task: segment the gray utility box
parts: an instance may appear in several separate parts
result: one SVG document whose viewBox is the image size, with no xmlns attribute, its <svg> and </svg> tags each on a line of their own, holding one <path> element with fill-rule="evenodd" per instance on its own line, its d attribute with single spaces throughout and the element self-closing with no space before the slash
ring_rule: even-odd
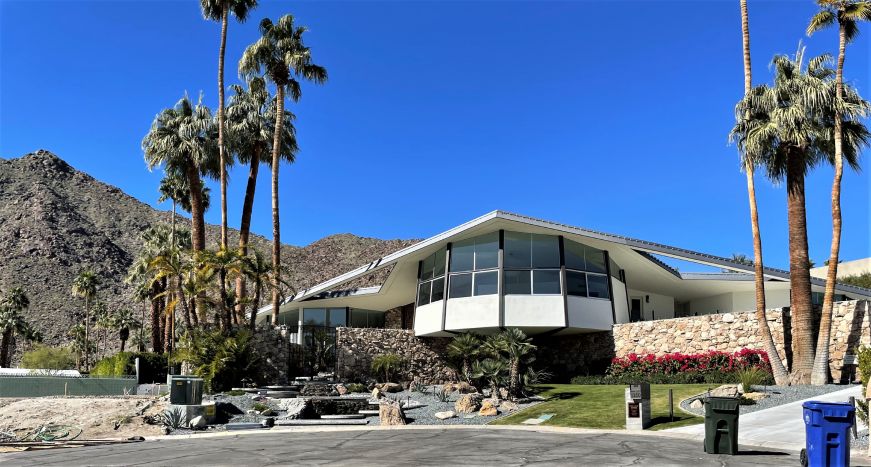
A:
<svg viewBox="0 0 871 467">
<path fill-rule="evenodd" d="M 177 405 L 198 405 L 202 403 L 202 399 L 204 383 L 202 378 L 190 376 L 173 375 L 169 375 L 168 380 L 170 396 L 170 404 Z"/>
</svg>

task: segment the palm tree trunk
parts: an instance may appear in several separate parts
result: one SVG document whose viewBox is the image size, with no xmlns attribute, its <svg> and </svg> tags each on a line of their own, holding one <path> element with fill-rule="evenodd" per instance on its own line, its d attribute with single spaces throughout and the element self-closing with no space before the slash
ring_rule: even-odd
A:
<svg viewBox="0 0 871 467">
<path fill-rule="evenodd" d="M 192 329 L 191 314 L 190 308 L 189 306 L 182 287 L 182 277 L 180 273 L 176 279 L 176 288 L 178 295 L 178 301 L 182 304 L 183 312 L 183 318 L 185 323 L 185 327 L 189 330 Z"/>
<path fill-rule="evenodd" d="M 188 164 L 186 171 L 186 175 L 188 179 L 190 193 L 192 226 L 192 245 L 195 252 L 201 251 L 205 249 L 205 233 L 204 216 L 202 196 L 202 184 L 197 167 L 192 164 Z"/>
<path fill-rule="evenodd" d="M 224 89 L 224 63 L 228 22 L 228 1 L 223 2 L 221 37 L 219 54 L 218 77 L 218 93 L 219 97 L 218 118 L 218 137 L 220 168 L 221 198 L 221 247 L 226 250 L 228 242 L 227 195 L 226 154 L 224 142 L 224 106 L 225 102 Z"/>
<path fill-rule="evenodd" d="M 239 251 L 243 257 L 247 255 L 248 251 L 248 244 L 250 233 L 250 226 L 253 209 L 255 191 L 260 162 L 260 157 L 261 149 L 258 145 L 252 152 L 245 195 L 243 202 L 242 213 L 240 224 Z M 243 300 L 246 295 L 246 282 L 244 276 L 240 275 L 236 281 L 237 310 L 244 315 L 244 307 Z"/>
<path fill-rule="evenodd" d="M 842 117 L 839 107 L 843 94 L 843 67 L 845 58 L 846 42 L 846 33 L 844 24 L 839 23 L 839 50 L 836 74 L 836 104 L 834 134 L 834 177 L 831 194 L 832 218 L 832 237 L 820 326 L 817 342 L 816 353 L 811 381 L 815 385 L 824 385 L 828 383 L 829 375 L 829 346 L 831 334 L 834 294 L 836 284 L 842 223 L 840 200 L 841 183 L 843 172 L 843 158 L 842 154 L 843 142 Z"/>
<path fill-rule="evenodd" d="M 84 353 L 85 357 L 84 362 L 85 371 L 89 373 L 89 327 L 90 321 L 89 317 L 90 303 L 90 298 L 86 296 L 85 319 L 85 349 Z"/>
<path fill-rule="evenodd" d="M 225 331 L 229 331 L 232 327 L 232 319 L 230 310 L 227 306 L 227 298 L 226 275 L 226 269 L 222 267 L 219 272 L 220 288 L 219 286 L 221 305 L 223 328 Z"/>
<path fill-rule="evenodd" d="M 280 304 L 279 284 L 280 270 L 280 230 L 278 186 L 280 161 L 281 135 L 283 130 L 284 104 L 285 93 L 284 86 L 277 86 L 277 95 L 276 99 L 277 103 L 276 120 L 272 153 L 272 203 L 273 225 L 273 239 L 272 256 L 273 274 L 272 307 L 272 325 L 277 327 Z"/>
<path fill-rule="evenodd" d="M 164 325 L 164 352 L 170 352 L 173 338 L 172 330 L 172 312 L 165 312 L 164 315 L 165 324 Z"/>
<path fill-rule="evenodd" d="M 9 351 L 10 343 L 12 335 L 12 327 L 8 325 L 4 330 L 2 334 L 2 340 L 0 340 L 0 367 L 8 367 L 9 355 Z"/>
<path fill-rule="evenodd" d="M 250 317 L 249 323 L 249 327 L 252 333 L 256 331 L 256 319 L 257 311 L 259 307 L 261 296 L 261 283 L 258 279 L 255 283 L 255 292 L 254 301 L 251 312 Z"/>
<path fill-rule="evenodd" d="M 779 354 L 771 333 L 766 314 L 766 304 L 765 299 L 762 248 L 754 180 L 754 165 L 748 160 L 745 164 L 745 171 L 751 219 L 751 226 L 753 239 L 756 316 L 763 346 L 768 355 L 775 381 L 779 385 L 787 385 L 789 381 L 789 376 Z M 745 97 L 750 95 L 752 88 L 752 76 L 749 27 L 749 16 L 747 6 L 747 0 L 740 0 L 740 6 L 742 26 L 742 36 L 744 71 L 744 93 Z M 749 114 L 744 117 L 749 119 Z"/>
<path fill-rule="evenodd" d="M 808 250 L 806 208 L 805 204 L 804 155 L 805 148 L 790 148 L 787 157 L 787 197 L 790 265 L 792 346 L 793 360 L 791 379 L 793 384 L 809 384 L 814 364 L 814 321 L 811 296 L 810 276 L 809 272 L 810 266 Z"/>
<path fill-rule="evenodd" d="M 160 353 L 162 348 L 161 326 L 160 322 L 161 314 L 160 299 L 154 297 L 162 292 L 159 289 L 159 284 L 156 283 L 152 285 L 150 301 L 151 305 L 150 319 L 151 321 L 151 342 L 154 353 Z"/>
<path fill-rule="evenodd" d="M 519 394 L 519 358 L 512 358 L 511 363 L 509 374 L 510 381 L 509 382 L 509 394 L 513 397 L 517 397 Z M 493 397 L 497 397 L 495 394 Z"/>
</svg>

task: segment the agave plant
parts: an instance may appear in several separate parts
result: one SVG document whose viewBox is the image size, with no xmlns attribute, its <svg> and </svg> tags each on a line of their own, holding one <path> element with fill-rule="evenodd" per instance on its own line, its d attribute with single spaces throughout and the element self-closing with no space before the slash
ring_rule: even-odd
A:
<svg viewBox="0 0 871 467">
<path fill-rule="evenodd" d="M 181 428 L 187 424 L 186 415 L 180 408 L 166 409 L 160 416 L 160 423 L 164 426 L 173 430 Z"/>
</svg>

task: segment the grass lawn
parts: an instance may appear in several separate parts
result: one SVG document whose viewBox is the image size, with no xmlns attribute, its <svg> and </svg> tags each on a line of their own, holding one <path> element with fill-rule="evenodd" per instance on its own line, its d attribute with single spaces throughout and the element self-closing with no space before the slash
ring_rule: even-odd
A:
<svg viewBox="0 0 871 467">
<path fill-rule="evenodd" d="M 541 425 L 611 429 L 621 429 L 625 427 L 624 389 L 628 386 L 620 385 L 590 385 L 549 384 L 538 386 L 539 394 L 548 400 L 507 417 L 496 420 L 494 424 L 506 425 L 519 424 L 523 421 L 547 413 L 556 414 Z M 652 429 L 656 430 L 694 424 L 704 422 L 703 418 L 687 414 L 678 408 L 680 400 L 718 385 L 702 384 L 684 384 L 664 385 L 651 385 L 651 417 Z M 674 411 L 674 422 L 669 422 L 668 401 L 668 389 L 673 389 Z"/>
</svg>

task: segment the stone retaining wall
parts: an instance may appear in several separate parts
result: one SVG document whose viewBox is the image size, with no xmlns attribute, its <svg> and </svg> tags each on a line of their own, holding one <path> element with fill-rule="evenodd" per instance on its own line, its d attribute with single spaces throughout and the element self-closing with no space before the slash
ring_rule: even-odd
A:
<svg viewBox="0 0 871 467">
<path fill-rule="evenodd" d="M 264 379 L 271 384 L 287 384 L 290 377 L 299 376 L 301 372 L 301 366 L 302 346 L 295 343 L 290 342 L 287 329 L 276 329 L 269 326 L 263 326 L 258 328 L 252 339 L 252 345 L 256 354 L 260 355 Z"/>
<path fill-rule="evenodd" d="M 732 352 L 745 348 L 763 349 L 755 312 L 749 311 L 621 324 L 613 326 L 614 354 L 619 357 L 624 357 L 632 353 L 640 354 L 697 353 L 713 350 Z M 869 326 L 869 301 L 846 301 L 834 303 L 832 331 L 830 346 L 830 368 L 834 381 L 846 381 L 852 374 L 853 366 L 844 367 L 844 355 L 855 354 L 859 345 L 871 345 L 871 332 Z M 767 319 L 776 344 L 785 362 L 791 360 L 791 337 L 788 332 L 784 335 L 784 320 L 789 321 L 789 308 L 778 308 L 767 311 Z M 788 343 L 784 352 L 784 341 Z"/>
<path fill-rule="evenodd" d="M 431 384 L 456 381 L 456 373 L 448 366 L 446 358 L 446 347 L 451 338 L 415 338 L 413 330 L 364 328 L 337 328 L 336 341 L 336 352 L 337 356 L 336 369 L 338 378 L 347 381 L 362 381 L 374 378 L 371 372 L 371 362 L 375 356 L 391 353 L 397 354 L 405 360 L 399 380 L 404 381 L 416 380 Z"/>
</svg>

